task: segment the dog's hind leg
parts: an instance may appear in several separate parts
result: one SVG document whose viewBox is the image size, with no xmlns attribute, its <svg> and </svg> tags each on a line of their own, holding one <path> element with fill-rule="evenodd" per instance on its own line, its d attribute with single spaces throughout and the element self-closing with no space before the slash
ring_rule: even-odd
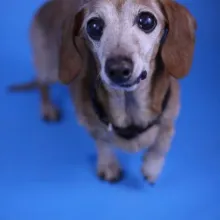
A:
<svg viewBox="0 0 220 220">
<path fill-rule="evenodd" d="M 41 117 L 46 121 L 58 121 L 60 118 L 60 111 L 55 106 L 52 101 L 49 89 L 49 86 L 54 83 L 58 82 L 58 46 L 56 36 L 56 34 L 50 33 L 44 23 L 40 22 L 42 20 L 37 17 L 41 15 L 40 13 L 34 20 L 31 26 L 30 33 L 30 38 L 32 49 L 33 56 L 33 60 L 37 74 L 36 76 L 39 88 L 40 93 Z"/>
<path fill-rule="evenodd" d="M 40 105 L 41 117 L 46 121 L 58 121 L 60 118 L 60 113 L 59 111 L 52 102 L 51 96 L 49 93 L 49 86 L 54 83 L 58 82 L 58 46 L 56 40 L 52 34 L 48 36 L 43 26 L 38 23 L 36 18 L 31 25 L 30 34 L 31 47 L 32 51 L 34 65 L 36 70 L 36 80 L 26 83 L 18 85 L 13 85 L 9 87 L 9 91 L 15 92 L 29 90 L 34 89 L 38 89 L 40 93 Z"/>
<path fill-rule="evenodd" d="M 53 121 L 59 121 L 61 117 L 60 112 L 54 105 L 50 97 L 49 90 L 49 85 L 43 84 L 41 84 L 39 89 L 40 89 L 41 107 L 41 112 L 42 118 L 43 120 L 48 122 Z"/>
</svg>

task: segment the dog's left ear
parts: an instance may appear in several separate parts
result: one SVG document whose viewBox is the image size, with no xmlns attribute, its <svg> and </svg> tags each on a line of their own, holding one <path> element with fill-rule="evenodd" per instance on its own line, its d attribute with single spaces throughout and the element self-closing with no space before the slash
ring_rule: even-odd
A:
<svg viewBox="0 0 220 220">
<path fill-rule="evenodd" d="M 185 7 L 174 1 L 170 0 L 161 0 L 162 8 L 164 9 L 165 17 L 166 17 L 169 30 L 169 32 L 162 48 L 161 54 L 165 67 L 169 74 L 176 78 L 182 78 L 187 75 L 191 67 L 193 58 L 194 51 L 195 37 L 195 32 L 197 25 L 195 19 Z"/>
</svg>

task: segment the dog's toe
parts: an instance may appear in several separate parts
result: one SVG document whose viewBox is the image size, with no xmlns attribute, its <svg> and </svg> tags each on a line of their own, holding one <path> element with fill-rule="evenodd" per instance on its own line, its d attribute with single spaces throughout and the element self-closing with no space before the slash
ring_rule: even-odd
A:
<svg viewBox="0 0 220 220">
<path fill-rule="evenodd" d="M 147 155 L 147 156 L 144 161 L 142 166 L 141 171 L 145 179 L 149 184 L 153 186 L 155 184 L 159 177 L 163 167 L 164 161 L 164 157 L 152 157 L 152 155 Z"/>
<path fill-rule="evenodd" d="M 114 183 L 116 183 L 122 180 L 124 176 L 124 174 L 122 170 L 119 171 L 119 172 L 114 175 L 110 176 L 103 171 L 104 172 L 98 172 L 98 177 L 101 179 L 99 180 L 106 181 L 113 184 Z"/>
<path fill-rule="evenodd" d="M 147 176 L 143 176 L 145 181 L 147 181 L 150 186 L 153 187 L 157 184 L 156 183 L 155 180 Z"/>
<path fill-rule="evenodd" d="M 43 106 L 42 109 L 42 119 L 46 122 L 59 122 L 61 119 L 61 113 L 57 108 L 52 105 L 45 105 L 47 106 Z"/>
<path fill-rule="evenodd" d="M 147 170 L 143 168 L 142 167 L 142 172 L 144 180 L 147 181 L 149 185 L 154 186 L 156 183 L 158 176 L 159 175 L 154 175 L 154 173 L 147 172 Z"/>
<path fill-rule="evenodd" d="M 111 164 L 99 165 L 98 170 L 98 177 L 102 180 L 107 181 L 111 183 L 116 183 L 120 181 L 121 179 L 122 181 L 123 175 L 124 177 L 123 172 L 120 168 L 117 163 L 113 163 Z"/>
</svg>

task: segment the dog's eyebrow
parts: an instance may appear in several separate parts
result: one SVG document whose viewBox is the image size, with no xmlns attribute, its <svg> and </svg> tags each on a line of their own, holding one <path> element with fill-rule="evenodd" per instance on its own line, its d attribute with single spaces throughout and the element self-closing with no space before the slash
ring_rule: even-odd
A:
<svg viewBox="0 0 220 220">
<path fill-rule="evenodd" d="M 120 10 L 124 4 L 127 0 L 106 0 L 107 2 L 111 2 L 116 8 L 118 10 Z"/>
<path fill-rule="evenodd" d="M 125 2 L 127 0 L 117 0 L 116 6 L 117 10 L 120 10 L 122 6 Z"/>
</svg>

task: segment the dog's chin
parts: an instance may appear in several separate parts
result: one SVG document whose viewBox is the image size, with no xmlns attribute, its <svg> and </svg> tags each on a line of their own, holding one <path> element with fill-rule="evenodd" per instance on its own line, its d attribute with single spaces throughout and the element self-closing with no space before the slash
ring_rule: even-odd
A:
<svg viewBox="0 0 220 220">
<path fill-rule="evenodd" d="M 120 85 L 115 84 L 111 84 L 109 85 L 112 89 L 117 90 L 128 92 L 130 92 L 134 91 L 138 88 L 138 84 L 137 84 L 127 87 Z"/>
<path fill-rule="evenodd" d="M 124 91 L 129 92 L 135 91 L 138 87 L 141 82 L 142 81 L 146 79 L 147 77 L 147 72 L 145 71 L 143 71 L 136 79 L 130 82 L 125 83 L 121 84 L 116 84 L 112 82 L 107 82 L 108 86 L 112 88 L 112 89 Z"/>
</svg>

